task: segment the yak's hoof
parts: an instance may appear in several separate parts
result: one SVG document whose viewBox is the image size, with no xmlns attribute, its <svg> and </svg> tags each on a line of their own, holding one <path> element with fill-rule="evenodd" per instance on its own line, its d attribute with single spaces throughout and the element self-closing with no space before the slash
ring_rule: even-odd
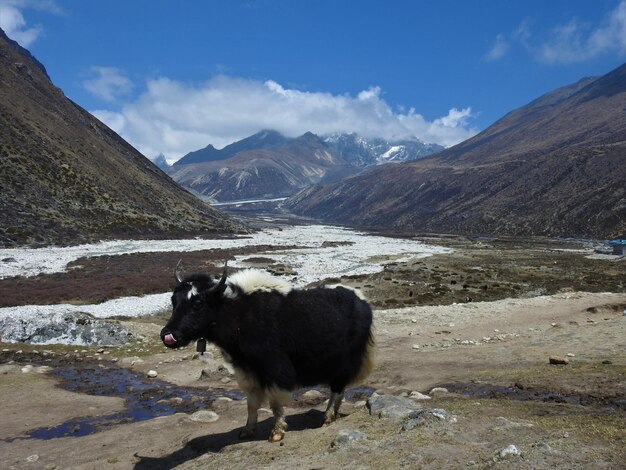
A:
<svg viewBox="0 0 626 470">
<path fill-rule="evenodd" d="M 324 418 L 323 425 L 329 425 L 333 423 L 336 419 L 336 415 L 334 414 L 325 414 Z"/>
<path fill-rule="evenodd" d="M 252 429 L 243 428 L 239 433 L 239 436 L 238 436 L 240 440 L 249 439 L 253 438 L 254 436 L 254 430 Z"/>
<path fill-rule="evenodd" d="M 269 438 L 269 442 L 274 442 L 272 443 L 278 442 L 283 440 L 285 435 L 285 431 L 283 430 L 273 430 Z"/>
</svg>

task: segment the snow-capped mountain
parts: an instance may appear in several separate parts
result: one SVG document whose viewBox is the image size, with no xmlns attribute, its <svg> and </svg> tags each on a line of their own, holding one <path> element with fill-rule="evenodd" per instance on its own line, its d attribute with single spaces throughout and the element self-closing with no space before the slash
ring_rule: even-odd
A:
<svg viewBox="0 0 626 470">
<path fill-rule="evenodd" d="M 256 139 L 258 145 L 266 140 L 259 134 L 232 144 L 228 147 L 244 149 L 227 158 L 194 163 L 176 164 L 169 168 L 168 172 L 173 179 L 188 189 L 209 199 L 221 202 L 254 198 L 268 199 L 289 196 L 307 186 L 321 182 L 335 181 L 345 176 L 357 173 L 361 170 L 347 163 L 317 136 L 309 132 L 297 138 L 288 139 L 275 132 L 271 140 L 276 141 L 278 135 L 287 143 L 277 146 L 256 148 L 247 144 Z"/>
<path fill-rule="evenodd" d="M 383 164 L 393 162 L 400 162 L 419 159 L 440 151 L 445 148 L 437 144 L 428 144 L 418 139 L 388 140 L 381 138 L 366 138 L 353 133 L 348 134 L 342 133 L 325 135 L 322 140 L 337 152 L 349 163 L 358 167 Z"/>
<path fill-rule="evenodd" d="M 327 183 L 358 173 L 366 167 L 393 162 L 400 162 L 422 158 L 444 148 L 436 144 L 427 144 L 416 139 L 410 140 L 390 141 L 380 138 L 366 138 L 353 134 L 336 134 L 320 137 L 309 132 L 297 138 L 290 138 L 272 130 L 265 130 L 229 145 L 220 150 L 210 145 L 202 149 L 189 153 L 165 170 L 175 181 L 194 192 L 220 202 L 253 198 L 273 198 L 291 196 L 304 187 L 322 182 Z"/>
</svg>

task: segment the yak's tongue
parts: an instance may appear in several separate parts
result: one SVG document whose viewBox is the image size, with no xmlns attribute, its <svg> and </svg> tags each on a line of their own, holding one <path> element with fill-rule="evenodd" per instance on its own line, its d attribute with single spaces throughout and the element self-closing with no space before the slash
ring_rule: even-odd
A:
<svg viewBox="0 0 626 470">
<path fill-rule="evenodd" d="M 167 333 L 169 334 L 166 334 L 163 340 L 166 345 L 171 345 L 169 346 L 176 344 L 176 340 L 172 334 L 171 333 Z"/>
</svg>

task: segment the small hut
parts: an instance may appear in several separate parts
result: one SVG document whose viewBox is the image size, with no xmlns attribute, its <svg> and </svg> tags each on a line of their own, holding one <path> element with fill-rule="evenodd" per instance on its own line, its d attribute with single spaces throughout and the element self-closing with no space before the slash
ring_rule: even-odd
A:
<svg viewBox="0 0 626 470">
<path fill-rule="evenodd" d="M 612 246 L 613 250 L 613 255 L 626 255 L 626 236 L 625 238 L 619 239 L 614 239 L 609 241 L 609 244 Z"/>
</svg>

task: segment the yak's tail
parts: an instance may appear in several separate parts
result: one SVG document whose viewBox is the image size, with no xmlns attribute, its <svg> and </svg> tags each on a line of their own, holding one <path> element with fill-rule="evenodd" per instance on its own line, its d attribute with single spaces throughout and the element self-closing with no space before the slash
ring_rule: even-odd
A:
<svg viewBox="0 0 626 470">
<path fill-rule="evenodd" d="M 363 354 L 360 368 L 356 375 L 352 381 L 352 384 L 358 384 L 362 383 L 365 379 L 372 371 L 375 365 L 375 352 L 376 348 L 374 335 L 371 326 L 368 335 L 367 343 Z"/>
</svg>

